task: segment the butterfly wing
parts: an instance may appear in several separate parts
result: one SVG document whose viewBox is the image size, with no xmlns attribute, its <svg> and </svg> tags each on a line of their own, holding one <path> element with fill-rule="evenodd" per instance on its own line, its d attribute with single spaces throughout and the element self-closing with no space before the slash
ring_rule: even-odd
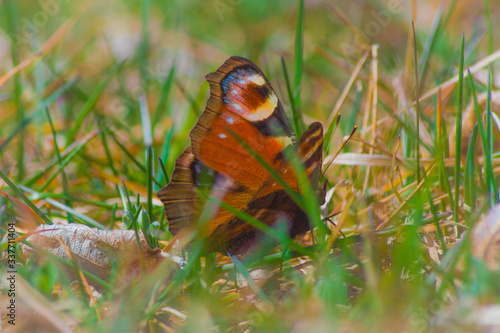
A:
<svg viewBox="0 0 500 333">
<path fill-rule="evenodd" d="M 177 159 L 171 181 L 167 186 L 158 191 L 157 196 L 163 202 L 169 224 L 169 230 L 173 235 L 177 235 L 184 230 L 185 234 L 198 228 L 197 223 L 199 215 L 205 204 L 205 200 L 201 200 L 199 191 L 203 192 L 214 197 L 223 198 L 230 206 L 243 210 L 251 196 L 244 187 L 240 186 L 227 177 L 210 168 L 199 161 L 192 152 L 192 148 L 188 147 Z M 225 210 L 219 209 L 216 213 L 216 221 L 222 221 L 227 220 L 233 215 Z M 204 227 L 206 228 L 205 233 L 210 234 L 211 223 Z"/>
<path fill-rule="evenodd" d="M 191 132 L 192 147 L 188 148 L 177 160 L 172 181 L 157 194 L 164 204 L 171 232 L 175 235 L 182 230 L 188 230 L 195 227 L 204 203 L 197 194 L 198 189 L 211 185 L 210 195 L 214 195 L 233 207 L 253 215 L 268 225 L 273 224 L 280 212 L 291 221 L 300 220 L 304 222 L 295 234 L 303 233 L 308 223 L 304 214 L 274 180 L 270 174 L 231 133 L 235 133 L 246 142 L 248 146 L 276 170 L 292 189 L 297 190 L 297 180 L 283 156 L 282 151 L 286 148 L 294 146 L 295 138 L 282 106 L 268 80 L 258 67 L 248 60 L 240 57 L 231 57 L 214 73 L 209 74 L 206 78 L 210 85 L 210 97 L 204 112 Z M 228 251 L 235 254 L 244 252 L 251 247 L 255 238 L 256 230 L 246 223 L 234 217 L 229 211 L 219 208 L 214 217 L 203 226 L 203 234 L 206 239 L 206 249 L 210 251 Z M 319 123 L 311 128 L 304 135 L 297 148 L 306 163 L 308 175 L 319 172 L 321 165 L 321 150 L 311 143 L 322 145 L 322 129 Z M 321 132 L 321 144 L 319 140 L 318 128 Z"/>
<path fill-rule="evenodd" d="M 277 221 L 287 221 L 290 237 L 301 235 L 310 230 L 310 224 L 307 215 L 278 183 L 274 177 L 270 177 L 248 203 L 245 212 L 268 225 L 272 225 Z M 230 253 L 235 254 L 245 253 L 254 246 L 259 232 L 253 227 L 244 221 L 233 217 L 229 222 L 219 225 L 210 236 L 210 242 L 215 248 L 219 248 L 227 244 L 225 250 Z M 318 187 L 321 174 L 323 143 L 323 129 L 321 123 L 313 123 L 302 136 L 299 145 L 298 153 L 314 190 Z M 277 171 L 280 177 L 289 174 L 295 174 L 291 167 L 284 159 Z M 324 202 L 324 194 L 321 194 L 319 200 Z"/>
<path fill-rule="evenodd" d="M 210 85 L 211 94 L 207 104 L 206 109 L 191 133 L 192 146 L 194 155 L 204 164 L 237 181 L 255 193 L 269 176 L 267 171 L 239 142 L 230 132 L 237 133 L 260 156 L 269 164 L 275 168 L 279 166 L 281 158 L 280 152 L 287 146 L 293 145 L 294 141 L 293 132 L 276 94 L 265 76 L 256 65 L 246 59 L 238 57 L 230 57 L 216 72 L 209 74 L 206 78 Z"/>
</svg>

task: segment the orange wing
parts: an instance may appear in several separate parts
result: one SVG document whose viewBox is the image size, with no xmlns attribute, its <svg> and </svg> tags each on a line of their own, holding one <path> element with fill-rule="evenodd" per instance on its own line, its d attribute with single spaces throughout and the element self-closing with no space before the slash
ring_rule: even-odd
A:
<svg viewBox="0 0 500 333">
<path fill-rule="evenodd" d="M 310 230 L 310 223 L 306 214 L 293 200 L 271 175 L 248 203 L 245 212 L 268 225 L 272 225 L 280 219 L 286 221 L 289 227 L 289 235 L 293 238 Z M 246 253 L 254 246 L 260 232 L 242 220 L 234 217 L 228 221 L 218 225 L 206 242 L 212 246 L 212 250 L 223 249 L 232 254 Z M 318 189 L 321 172 L 323 144 L 323 129 L 321 123 L 313 123 L 303 135 L 300 141 L 298 153 L 304 163 L 305 171 L 309 178 L 313 187 Z M 286 175 L 295 173 L 289 164 L 284 159 L 277 169 L 278 173 L 282 178 Z M 319 188 L 320 196 L 319 201 L 324 201 L 324 191 Z"/>
<path fill-rule="evenodd" d="M 231 133 L 236 133 L 262 158 L 275 169 L 291 188 L 297 190 L 297 179 L 282 154 L 283 149 L 295 146 L 295 136 L 276 94 L 265 76 L 258 67 L 248 60 L 240 57 L 230 57 L 217 71 L 206 76 L 211 92 L 206 108 L 191 133 L 192 147 L 188 148 L 177 160 L 172 180 L 169 185 L 158 192 L 158 196 L 164 204 L 171 232 L 175 235 L 180 232 L 200 228 L 196 223 L 205 203 L 196 193 L 196 189 L 205 189 L 231 206 L 250 214 L 271 226 L 278 216 L 285 216 L 290 222 L 292 235 L 304 233 L 310 226 L 304 213 L 274 180 L 267 170 L 247 151 Z M 229 211 L 219 208 L 201 230 L 205 238 L 205 248 L 209 251 L 225 251 L 235 254 L 246 252 L 253 244 L 258 233 L 254 228 L 233 216 Z M 317 122 L 308 129 L 296 149 L 304 161 L 308 173 L 315 187 L 319 178 L 322 159 L 322 126 Z"/>
<path fill-rule="evenodd" d="M 269 177 L 269 173 L 265 169 L 229 132 L 232 131 L 244 139 L 251 148 L 269 164 L 277 168 L 280 162 L 280 153 L 286 146 L 293 145 L 295 139 L 290 125 L 276 94 L 267 79 L 257 66 L 248 60 L 238 57 L 230 57 L 216 72 L 209 74 L 206 78 L 210 85 L 211 94 L 204 112 L 191 133 L 193 152 L 198 159 L 209 167 L 226 175 L 252 190 L 256 192 Z"/>
</svg>

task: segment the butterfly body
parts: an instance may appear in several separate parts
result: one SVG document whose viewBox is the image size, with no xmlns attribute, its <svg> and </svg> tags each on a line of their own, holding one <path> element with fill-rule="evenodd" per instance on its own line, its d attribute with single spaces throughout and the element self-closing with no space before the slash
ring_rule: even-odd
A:
<svg viewBox="0 0 500 333">
<path fill-rule="evenodd" d="M 290 237 L 303 234 L 311 228 L 307 215 L 259 160 L 253 155 L 252 151 L 264 160 L 292 190 L 298 192 L 299 185 L 295 172 L 285 157 L 284 149 L 294 149 L 301 160 L 313 188 L 318 188 L 322 161 L 323 131 L 320 123 L 313 123 L 298 142 L 276 94 L 266 77 L 255 64 L 242 57 L 230 57 L 217 71 L 206 76 L 211 92 L 206 108 L 191 132 L 191 144 L 177 160 L 171 182 L 157 193 L 164 204 L 170 231 L 173 235 L 182 235 L 197 230 L 204 240 L 203 246 L 206 252 L 214 251 L 233 254 L 243 254 L 253 249 L 262 232 L 221 206 L 207 213 L 207 201 L 200 197 L 200 191 L 271 226 L 278 221 L 286 221 Z M 241 141 L 245 142 L 247 149 Z"/>
</svg>

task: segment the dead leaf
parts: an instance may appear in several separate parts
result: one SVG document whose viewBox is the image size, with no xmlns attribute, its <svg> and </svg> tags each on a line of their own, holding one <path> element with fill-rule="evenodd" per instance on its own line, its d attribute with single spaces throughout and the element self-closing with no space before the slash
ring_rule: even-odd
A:
<svg viewBox="0 0 500 333">
<path fill-rule="evenodd" d="M 104 280 L 109 279 L 114 264 L 116 261 L 117 279 L 124 282 L 132 280 L 144 273 L 145 274 L 152 272 L 161 262 L 168 258 L 174 265 L 182 265 L 182 258 L 165 253 L 157 249 L 150 249 L 142 233 L 139 230 L 140 249 L 138 247 L 134 230 L 102 230 L 79 224 L 70 224 L 68 225 L 40 225 L 34 234 L 26 239 L 36 247 L 34 248 L 25 244 L 21 244 L 20 258 L 25 261 L 30 258 L 35 259 L 43 256 L 41 249 L 48 251 L 52 254 L 71 262 L 67 250 L 71 251 L 72 256 L 77 262 L 80 268 Z"/>
<path fill-rule="evenodd" d="M 23 226 L 19 225 L 17 226 L 26 229 L 33 229 L 39 225 L 45 223 L 42 218 L 33 211 L 30 207 L 19 200 L 3 192 L 0 192 L 0 196 L 4 197 L 15 207 L 15 211 L 18 218 L 18 222 L 21 222 Z"/>
<path fill-rule="evenodd" d="M 499 267 L 500 259 L 500 205 L 497 205 L 474 226 L 472 233 L 472 254 L 477 258 L 483 259 L 488 267 L 493 270 L 495 270 Z"/>
</svg>

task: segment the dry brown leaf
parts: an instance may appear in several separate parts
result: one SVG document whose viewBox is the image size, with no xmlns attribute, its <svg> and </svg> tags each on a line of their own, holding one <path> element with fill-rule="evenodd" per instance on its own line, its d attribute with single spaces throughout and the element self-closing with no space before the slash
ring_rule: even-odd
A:
<svg viewBox="0 0 500 333">
<path fill-rule="evenodd" d="M 152 271 L 166 258 L 172 261 L 172 265 L 181 264 L 182 259 L 163 252 L 158 249 L 150 249 L 142 233 L 139 231 L 140 249 L 138 247 L 134 230 L 103 230 L 89 227 L 79 224 L 72 224 L 68 225 L 40 225 L 34 234 L 27 239 L 35 248 L 21 243 L 20 258 L 25 261 L 29 258 L 39 258 L 41 249 L 48 251 L 52 254 L 69 261 L 71 261 L 66 250 L 70 250 L 79 267 L 104 280 L 109 279 L 114 262 L 116 262 L 118 280 L 126 282 L 134 279 L 144 272 L 146 274 Z"/>
<path fill-rule="evenodd" d="M 19 200 L 13 197 L 6 193 L 0 192 L 0 196 L 2 196 L 9 200 L 9 201 L 16 209 L 15 211 L 18 218 L 18 222 L 21 222 L 16 226 L 26 229 L 33 229 L 39 225 L 44 223 L 43 219 L 34 212 L 30 207 Z"/>
<path fill-rule="evenodd" d="M 500 205 L 497 205 L 474 226 L 472 233 L 472 253 L 477 258 L 483 259 L 488 267 L 493 270 L 495 270 L 499 267 L 500 259 Z"/>
</svg>

